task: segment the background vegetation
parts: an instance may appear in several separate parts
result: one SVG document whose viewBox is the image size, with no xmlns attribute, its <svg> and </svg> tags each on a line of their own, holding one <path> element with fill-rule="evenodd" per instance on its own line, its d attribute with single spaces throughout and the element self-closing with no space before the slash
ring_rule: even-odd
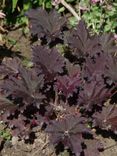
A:
<svg viewBox="0 0 117 156">
<path fill-rule="evenodd" d="M 72 6 L 76 11 L 80 17 L 84 18 L 88 26 L 89 27 L 95 32 L 97 33 L 102 32 L 112 32 L 116 34 L 117 32 L 117 8 L 117 4 L 115 0 L 66 0 L 66 2 L 72 5 Z M 19 25 L 23 26 L 27 25 L 28 22 L 26 17 L 24 16 L 25 12 L 31 8 L 42 7 L 48 9 L 50 9 L 55 6 L 52 6 L 51 0 L 1 0 L 0 4 L 1 8 L 0 9 L 4 11 L 6 15 L 6 17 L 5 24 L 9 27 L 14 26 L 12 25 L 19 26 Z M 69 12 L 60 4 L 61 5 L 56 6 L 56 8 L 59 12 L 61 12 L 65 14 Z M 73 26 L 77 23 L 75 17 L 70 17 L 69 20 L 70 20 L 70 24 Z"/>
</svg>

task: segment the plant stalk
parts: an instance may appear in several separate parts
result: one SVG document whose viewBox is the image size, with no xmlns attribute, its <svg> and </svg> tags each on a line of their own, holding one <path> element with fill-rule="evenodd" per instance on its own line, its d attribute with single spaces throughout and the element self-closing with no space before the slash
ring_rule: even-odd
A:
<svg viewBox="0 0 117 156">
<path fill-rule="evenodd" d="M 81 19 L 76 12 L 72 7 L 72 6 L 68 4 L 65 0 L 60 0 L 60 3 L 72 13 L 74 17 L 77 17 L 75 18 L 79 21 Z"/>
</svg>

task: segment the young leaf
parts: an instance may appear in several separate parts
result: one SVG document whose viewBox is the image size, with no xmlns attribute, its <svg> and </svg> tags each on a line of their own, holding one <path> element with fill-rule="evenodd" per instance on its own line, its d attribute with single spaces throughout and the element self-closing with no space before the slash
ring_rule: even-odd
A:
<svg viewBox="0 0 117 156">
<path fill-rule="evenodd" d="M 81 72 L 79 67 L 70 63 L 71 62 L 66 61 L 66 64 L 67 74 L 63 76 L 57 76 L 57 80 L 55 84 L 55 88 L 57 88 L 57 90 L 62 92 L 65 97 L 68 98 L 71 94 L 72 96 L 73 92 L 77 92 L 77 88 L 81 85 L 82 82 L 81 77 Z"/>
</svg>

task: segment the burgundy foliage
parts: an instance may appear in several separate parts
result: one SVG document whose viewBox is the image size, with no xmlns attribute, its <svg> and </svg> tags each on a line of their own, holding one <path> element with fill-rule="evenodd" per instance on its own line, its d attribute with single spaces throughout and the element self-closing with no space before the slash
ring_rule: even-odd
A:
<svg viewBox="0 0 117 156">
<path fill-rule="evenodd" d="M 102 112 L 98 112 L 94 115 L 95 123 L 95 127 L 96 125 L 99 126 L 101 128 L 105 129 L 109 129 L 114 131 L 117 132 L 117 107 L 114 105 L 111 105 L 107 106 L 103 107 L 103 108 Z"/>
<path fill-rule="evenodd" d="M 90 133 L 90 129 L 86 127 L 86 121 L 85 121 L 86 119 L 82 117 L 80 117 L 80 115 L 71 115 L 65 118 L 61 118 L 56 121 L 56 120 L 49 124 L 49 125 L 46 130 L 46 132 L 50 134 L 50 138 L 52 143 L 55 144 L 59 143 L 60 141 L 64 144 L 72 149 L 76 155 L 79 155 L 82 150 L 82 146 L 81 145 L 84 141 L 82 135 L 84 133 Z"/>
<path fill-rule="evenodd" d="M 53 10 L 48 13 L 48 12 L 42 9 L 30 9 L 32 10 L 28 11 L 26 15 L 29 17 L 30 23 L 30 28 L 32 35 L 38 35 L 38 38 L 43 38 L 45 37 L 48 41 L 55 40 L 57 38 L 61 37 L 62 31 L 61 31 L 63 28 L 66 22 L 65 18 L 60 16 L 55 10 Z"/>
<path fill-rule="evenodd" d="M 33 47 L 32 57 L 33 57 L 32 59 L 34 63 L 34 65 L 36 69 L 37 73 L 40 73 L 40 70 L 42 70 L 42 74 L 43 72 L 47 80 L 51 80 L 52 79 L 53 81 L 54 77 L 58 74 L 56 73 L 61 73 L 63 72 L 64 62 L 64 57 L 61 56 L 58 51 L 54 48 L 55 49 L 50 49 L 46 47 L 42 46 L 37 46 Z"/>
<path fill-rule="evenodd" d="M 95 153 L 96 156 L 100 155 L 100 149 L 103 149 L 100 140 L 96 138 L 98 134 L 96 130 L 100 129 L 108 132 L 111 130 L 116 136 L 117 128 L 117 107 L 115 102 L 108 103 L 107 101 L 115 96 L 117 91 L 117 58 L 115 54 L 117 49 L 113 40 L 113 35 L 91 35 L 84 21 L 80 21 L 76 28 L 69 29 L 64 18 L 54 10 L 48 12 L 42 9 L 32 9 L 27 14 L 29 18 L 30 27 L 32 35 L 37 35 L 42 41 L 40 44 L 32 47 L 32 57 L 33 67 L 29 68 L 22 65 L 22 61 L 17 58 L 5 58 L 0 65 L 0 72 L 1 76 L 0 83 L 0 119 L 11 129 L 12 134 L 25 139 L 31 134 L 33 127 L 40 125 L 44 131 L 49 135 L 50 141 L 56 146 L 60 143 L 62 143 L 64 147 L 70 149 L 72 153 L 78 156 L 82 153 L 85 156 L 91 156 Z M 60 50 L 57 45 L 57 37 L 63 41 L 59 44 L 65 48 L 65 55 L 62 55 Z M 64 34 L 64 26 L 67 28 Z M 69 52 L 72 59 L 72 62 L 69 56 Z M 111 85 L 109 85 L 108 81 L 111 81 Z M 95 134 L 92 132 L 95 128 Z M 47 42 L 43 42 L 45 38 Z"/>
</svg>

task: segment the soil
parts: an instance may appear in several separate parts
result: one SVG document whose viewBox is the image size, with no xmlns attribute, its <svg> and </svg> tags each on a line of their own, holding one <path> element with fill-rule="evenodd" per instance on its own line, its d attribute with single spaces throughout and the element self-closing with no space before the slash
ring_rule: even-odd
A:
<svg viewBox="0 0 117 156">
<path fill-rule="evenodd" d="M 27 58 L 30 58 L 31 56 L 30 40 L 29 39 L 30 35 L 29 37 L 30 34 L 26 36 L 24 36 L 22 29 L 16 29 L 18 30 L 11 31 L 5 36 L 6 46 L 10 48 L 11 48 L 11 50 L 15 52 L 19 52 L 20 54 L 21 55 Z"/>
<path fill-rule="evenodd" d="M 29 144 L 29 143 L 26 144 L 23 140 L 19 141 L 17 141 L 17 137 L 15 141 L 15 137 L 13 142 L 13 140 L 8 142 L 8 141 L 4 144 L 4 148 L 1 150 L 1 154 L 0 156 L 56 156 L 54 150 L 54 148 L 49 143 L 48 136 L 44 133 L 42 131 L 38 130 L 37 134 L 36 132 L 36 137 L 37 137 L 34 142 L 33 144 Z"/>
<path fill-rule="evenodd" d="M 49 140 L 48 136 L 37 127 L 35 132 L 36 136 L 36 138 L 32 144 L 30 143 L 26 143 L 22 140 L 18 141 L 18 140 L 15 136 L 11 141 L 7 141 L 5 142 L 0 154 L 0 156 L 56 156 L 54 147 L 50 144 L 49 145 Z M 99 135 L 102 144 L 104 145 L 104 149 L 106 149 L 102 152 L 100 152 L 100 156 L 117 156 L 117 142 L 110 138 L 103 138 L 100 136 Z M 71 156 L 67 153 L 62 153 L 64 154 L 60 154 L 59 156 Z M 3 141 L 1 137 L 1 142 Z M 96 156 L 94 155 L 96 154 L 92 155 L 90 156 Z"/>
<path fill-rule="evenodd" d="M 49 144 L 49 140 L 47 134 L 41 131 L 39 127 L 38 127 L 33 131 L 36 131 L 36 138 L 33 143 L 26 143 L 22 140 L 19 141 L 17 138 L 14 138 L 10 141 L 4 141 L 1 137 L 0 140 L 0 156 L 56 156 L 54 147 L 53 146 Z M 30 59 L 31 58 L 31 54 L 30 45 L 29 34 L 26 38 L 22 33 L 22 29 L 20 29 L 13 31 L 9 32 L 7 36 L 6 35 L 7 41 L 6 39 L 6 44 L 8 47 L 12 47 L 12 49 L 16 54 L 20 54 L 20 56 Z M 117 142 L 111 138 L 104 138 L 100 137 L 102 143 L 103 143 L 105 150 L 102 152 L 100 152 L 100 156 L 117 156 Z M 14 41 L 12 40 L 16 41 L 16 44 L 11 44 L 11 41 Z M 59 155 L 62 156 L 69 156 L 68 152 L 67 154 Z M 4 128 L 0 126 L 0 132 L 2 128 L 3 129 Z M 95 156 L 95 153 L 94 155 L 91 156 Z"/>
</svg>

